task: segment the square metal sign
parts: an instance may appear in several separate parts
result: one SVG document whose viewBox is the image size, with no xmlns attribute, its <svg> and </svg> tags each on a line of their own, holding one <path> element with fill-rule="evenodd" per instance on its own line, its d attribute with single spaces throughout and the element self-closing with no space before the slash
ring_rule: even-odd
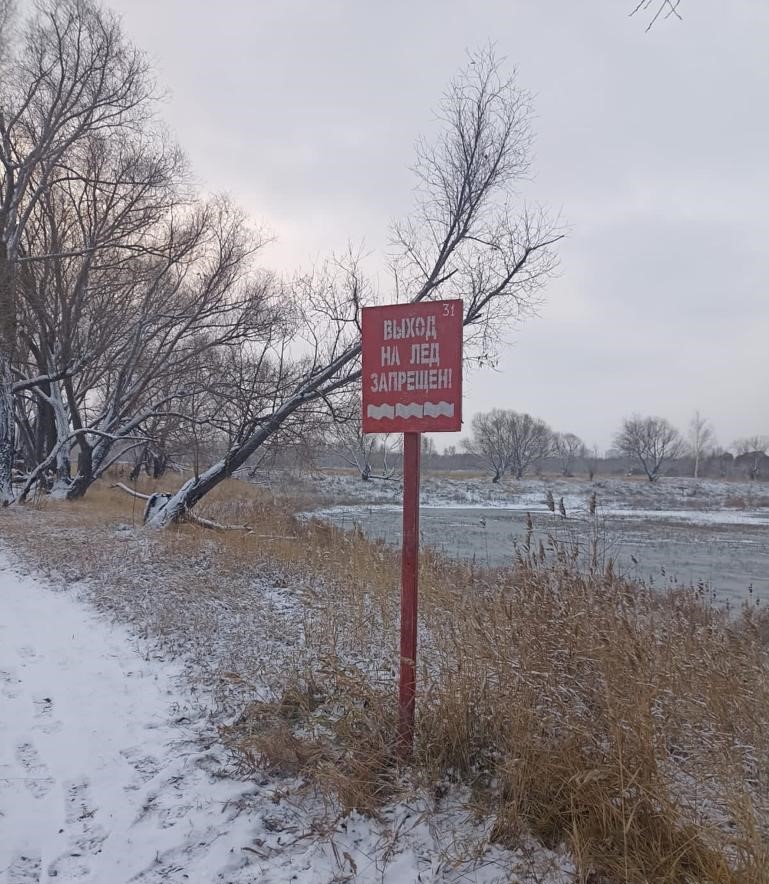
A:
<svg viewBox="0 0 769 884">
<path fill-rule="evenodd" d="M 409 433 L 457 431 L 461 429 L 463 301 L 458 299 L 362 308 L 362 374 L 363 432 L 368 433 Z"/>
</svg>

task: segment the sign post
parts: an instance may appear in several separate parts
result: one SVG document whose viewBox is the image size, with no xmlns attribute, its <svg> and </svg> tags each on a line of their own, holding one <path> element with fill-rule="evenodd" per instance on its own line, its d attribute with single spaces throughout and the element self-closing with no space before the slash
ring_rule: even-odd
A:
<svg viewBox="0 0 769 884">
<path fill-rule="evenodd" d="M 418 585 L 419 517 L 419 502 L 421 433 L 405 433 L 403 441 L 403 520 L 400 605 L 401 614 L 398 737 L 401 748 L 409 752 L 413 744 L 414 721 L 415 717 Z"/>
<path fill-rule="evenodd" d="M 412 750 L 415 718 L 418 596 L 419 504 L 421 438 L 423 432 L 457 431 L 461 429 L 463 303 L 460 299 L 366 308 L 362 310 L 363 433 L 403 433 L 403 535 L 401 577 L 400 670 L 399 686 L 398 735 L 401 751 L 406 755 Z"/>
</svg>

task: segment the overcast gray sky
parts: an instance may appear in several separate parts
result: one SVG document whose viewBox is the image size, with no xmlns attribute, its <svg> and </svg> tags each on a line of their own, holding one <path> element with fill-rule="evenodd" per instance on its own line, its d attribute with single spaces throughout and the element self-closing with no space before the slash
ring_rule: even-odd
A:
<svg viewBox="0 0 769 884">
<path fill-rule="evenodd" d="M 264 265 L 289 272 L 361 241 L 371 253 L 370 272 L 379 273 L 390 220 L 411 209 L 413 143 L 429 127 L 444 86 L 465 60 L 465 52 L 492 42 L 536 100 L 534 178 L 525 195 L 560 212 L 571 233 L 562 246 L 560 276 L 548 285 L 540 315 L 512 332 L 497 372 L 474 372 L 466 383 L 465 418 L 494 406 L 528 411 L 605 449 L 623 417 L 636 412 L 664 415 L 684 431 L 695 408 L 713 421 L 720 444 L 769 430 L 769 9 L 768 0 L 681 0 L 682 21 L 661 21 L 646 34 L 647 17 L 628 18 L 632 0 L 391 0 L 387 3 L 364 0 L 107 0 L 123 17 L 126 32 L 153 59 L 160 83 L 170 90 L 164 113 L 205 189 L 227 191 L 278 238 L 263 254 Z"/>
</svg>

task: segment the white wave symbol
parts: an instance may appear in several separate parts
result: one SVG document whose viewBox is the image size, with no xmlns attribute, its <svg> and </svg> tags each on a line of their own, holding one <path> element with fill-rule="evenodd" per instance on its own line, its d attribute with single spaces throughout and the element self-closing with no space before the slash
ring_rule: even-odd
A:
<svg viewBox="0 0 769 884">
<path fill-rule="evenodd" d="M 438 417 L 443 416 L 454 417 L 454 404 L 444 401 L 436 403 L 427 402 L 423 405 L 416 403 L 403 404 L 397 403 L 394 408 L 391 404 L 374 405 L 368 404 L 367 409 L 367 417 L 374 420 L 385 419 L 391 419 L 395 417 L 407 418 Z"/>
<path fill-rule="evenodd" d="M 367 407 L 367 414 L 368 418 L 378 420 L 384 418 L 392 419 L 394 415 L 394 409 L 392 405 L 386 404 L 379 406 L 369 404 Z"/>
<path fill-rule="evenodd" d="M 424 405 L 424 417 L 436 417 L 441 416 L 454 417 L 454 404 L 444 401 L 436 403 L 426 402 Z"/>
</svg>

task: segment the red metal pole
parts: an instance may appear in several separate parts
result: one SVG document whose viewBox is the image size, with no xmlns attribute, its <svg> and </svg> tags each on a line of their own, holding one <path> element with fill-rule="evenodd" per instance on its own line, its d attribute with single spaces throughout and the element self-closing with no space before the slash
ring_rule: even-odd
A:
<svg viewBox="0 0 769 884">
<path fill-rule="evenodd" d="M 421 433 L 404 433 L 403 478 L 403 524 L 401 588 L 400 680 L 399 685 L 399 740 L 402 754 L 410 754 L 413 746 L 416 682 L 418 574 L 419 528 L 419 502 Z"/>
</svg>

